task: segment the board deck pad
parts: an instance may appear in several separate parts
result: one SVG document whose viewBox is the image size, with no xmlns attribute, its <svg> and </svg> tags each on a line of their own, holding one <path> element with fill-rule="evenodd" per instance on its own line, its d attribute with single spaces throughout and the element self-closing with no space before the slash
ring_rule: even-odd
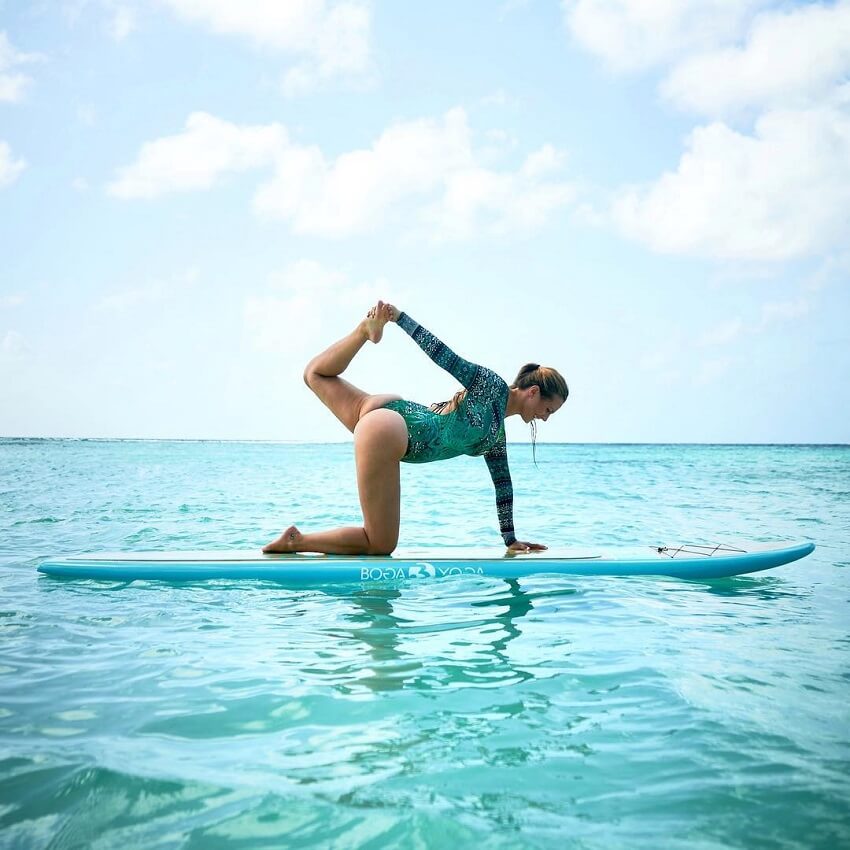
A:
<svg viewBox="0 0 850 850">
<path fill-rule="evenodd" d="M 812 553 L 814 543 L 785 543 L 699 544 L 656 545 L 640 547 L 589 550 L 556 548 L 525 553 L 508 553 L 504 549 L 438 548 L 399 550 L 391 556 L 350 556 L 307 554 L 263 554 L 259 551 L 165 552 L 105 552 L 58 557 L 45 560 L 37 570 L 51 576 L 115 581 L 156 580 L 178 582 L 217 579 L 261 579 L 296 585 L 349 583 L 370 584 L 389 581 L 421 581 L 464 575 L 515 579 L 533 575 L 629 576 L 652 575 L 692 579 L 708 579 L 754 573 L 786 564 Z"/>
</svg>

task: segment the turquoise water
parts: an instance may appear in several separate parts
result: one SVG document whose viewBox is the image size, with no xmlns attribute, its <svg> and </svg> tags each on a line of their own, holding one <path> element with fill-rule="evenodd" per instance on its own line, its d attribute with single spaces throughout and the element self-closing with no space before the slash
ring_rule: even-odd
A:
<svg viewBox="0 0 850 850">
<path fill-rule="evenodd" d="M 468 577 L 402 587 L 324 587 L 296 591 L 263 582 L 190 584 L 66 582 L 35 574 L 45 555 L 91 550 L 244 548 L 261 545 L 294 520 L 305 530 L 357 520 L 352 451 L 345 445 L 3 440 L 0 454 L 0 847 L 26 848 L 492 847 L 497 848 L 831 848 L 850 845 L 850 449 L 842 447 L 540 446 L 535 469 L 529 445 L 510 445 L 519 536 L 553 545 L 582 546 L 724 539 L 812 539 L 819 548 L 807 559 L 755 577 L 696 582 L 655 579 L 537 577 L 515 582 Z M 403 471 L 402 545 L 499 545 L 492 488 L 482 460 L 464 458 Z"/>
</svg>

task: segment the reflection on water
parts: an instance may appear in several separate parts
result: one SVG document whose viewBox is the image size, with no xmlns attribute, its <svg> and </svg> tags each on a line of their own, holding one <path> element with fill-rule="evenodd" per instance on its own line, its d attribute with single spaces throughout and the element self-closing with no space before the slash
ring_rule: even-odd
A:
<svg viewBox="0 0 850 850">
<path fill-rule="evenodd" d="M 434 680 L 434 660 L 443 661 L 447 673 L 442 683 L 450 687 L 453 676 L 450 671 L 459 655 L 464 657 L 466 667 L 475 667 L 480 678 L 495 687 L 507 681 L 517 682 L 532 678 L 532 673 L 515 667 L 506 651 L 508 644 L 523 634 L 518 622 L 534 608 L 531 596 L 523 591 L 517 580 L 493 580 L 493 586 L 466 586 L 457 593 L 450 593 L 448 605 L 444 602 L 433 605 L 434 599 L 423 599 L 427 594 L 415 594 L 414 601 L 404 597 L 402 588 L 370 588 L 352 593 L 346 597 L 352 608 L 344 619 L 354 626 L 344 627 L 336 626 L 327 636 L 343 641 L 360 641 L 367 651 L 370 662 L 368 674 L 358 679 L 358 684 L 377 692 L 397 690 L 407 687 L 440 687 L 440 680 Z M 471 628 L 477 632 L 474 657 L 470 655 L 464 641 L 445 641 L 447 633 L 464 632 L 468 641 Z M 436 636 L 440 646 L 439 655 L 431 655 Z M 466 669 L 460 682 L 467 682 L 472 670 Z M 438 590 L 449 589 L 444 583 L 437 583 Z M 431 669 L 423 673 L 426 660 Z"/>
</svg>

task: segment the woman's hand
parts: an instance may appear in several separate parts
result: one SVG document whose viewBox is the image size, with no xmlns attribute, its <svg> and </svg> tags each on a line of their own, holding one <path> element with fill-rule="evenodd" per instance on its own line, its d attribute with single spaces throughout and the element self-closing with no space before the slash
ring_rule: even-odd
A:
<svg viewBox="0 0 850 850">
<path fill-rule="evenodd" d="M 515 541 L 508 547 L 508 551 L 515 552 L 520 552 L 539 551 L 546 550 L 548 547 L 544 545 L 530 542 L 519 541 Z"/>
<path fill-rule="evenodd" d="M 400 311 L 395 307 L 390 304 L 386 303 L 383 305 L 384 313 L 384 317 L 387 321 L 396 322 L 398 319 L 401 311 Z"/>
</svg>

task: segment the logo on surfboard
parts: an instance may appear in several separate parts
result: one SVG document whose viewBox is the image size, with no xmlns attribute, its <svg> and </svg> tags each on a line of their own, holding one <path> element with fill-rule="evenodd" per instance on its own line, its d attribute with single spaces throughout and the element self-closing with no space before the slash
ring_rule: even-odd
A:
<svg viewBox="0 0 850 850">
<path fill-rule="evenodd" d="M 425 579 L 450 576 L 465 575 L 483 575 L 484 571 L 482 567 L 466 566 L 438 566 L 425 562 L 417 562 L 406 568 L 399 566 L 361 567 L 361 581 L 371 581 L 401 579 Z"/>
</svg>

